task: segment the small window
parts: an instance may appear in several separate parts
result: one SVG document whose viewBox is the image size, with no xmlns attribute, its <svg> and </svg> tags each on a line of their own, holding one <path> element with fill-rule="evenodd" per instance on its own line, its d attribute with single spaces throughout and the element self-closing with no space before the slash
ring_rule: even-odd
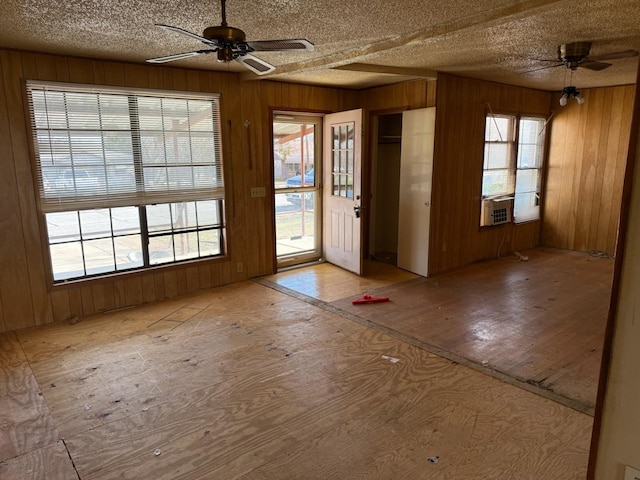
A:
<svg viewBox="0 0 640 480">
<path fill-rule="evenodd" d="M 511 115 L 501 115 L 491 114 L 486 116 L 482 189 L 482 205 L 481 226 L 495 225 L 509 222 L 512 218 L 515 223 L 530 221 L 539 219 L 541 175 L 544 153 L 544 143 L 545 119 L 536 117 L 519 117 Z"/>
<path fill-rule="evenodd" d="M 29 82 L 27 86 L 36 164 L 35 172 L 39 195 L 39 207 L 44 216 L 54 283 L 200 258 L 224 255 L 224 189 L 219 120 L 219 96 L 182 94 L 177 92 L 139 91 L 102 87 L 49 83 Z"/>
</svg>

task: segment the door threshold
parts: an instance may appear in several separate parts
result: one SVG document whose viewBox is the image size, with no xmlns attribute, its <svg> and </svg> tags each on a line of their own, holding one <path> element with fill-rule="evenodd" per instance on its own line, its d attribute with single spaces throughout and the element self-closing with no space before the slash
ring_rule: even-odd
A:
<svg viewBox="0 0 640 480">
<path fill-rule="evenodd" d="M 311 261 L 292 265 L 289 265 L 277 268 L 276 273 L 284 272 L 286 271 L 293 270 L 310 266 L 326 263 L 326 260 L 322 259 L 318 259 L 318 260 Z"/>
</svg>

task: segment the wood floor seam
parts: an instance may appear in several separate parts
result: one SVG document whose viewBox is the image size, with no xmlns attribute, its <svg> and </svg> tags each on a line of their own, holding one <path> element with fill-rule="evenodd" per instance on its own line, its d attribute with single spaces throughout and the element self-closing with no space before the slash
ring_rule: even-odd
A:
<svg viewBox="0 0 640 480">
<path fill-rule="evenodd" d="M 561 404 L 579 412 L 594 417 L 594 407 L 564 396 L 560 395 L 545 387 L 539 382 L 528 379 L 518 378 L 490 367 L 485 366 L 464 357 L 431 344 L 423 342 L 401 332 L 374 322 L 365 318 L 346 311 L 330 303 L 296 291 L 263 278 L 254 278 L 254 282 L 335 314 L 364 326 L 369 327 L 433 354 L 488 375 L 525 390 Z M 415 282 L 421 279 L 413 279 L 403 283 Z"/>
</svg>

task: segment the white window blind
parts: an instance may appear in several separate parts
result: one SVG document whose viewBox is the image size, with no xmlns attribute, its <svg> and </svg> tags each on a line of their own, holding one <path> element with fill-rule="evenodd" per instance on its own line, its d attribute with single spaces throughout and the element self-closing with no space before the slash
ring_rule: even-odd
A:
<svg viewBox="0 0 640 480">
<path fill-rule="evenodd" d="M 89 209 L 203 200 L 224 200 L 223 168 L 220 132 L 219 94 L 196 95 L 162 91 L 133 90 L 42 82 L 27 82 L 27 89 L 35 151 L 37 184 L 43 213 Z"/>
</svg>

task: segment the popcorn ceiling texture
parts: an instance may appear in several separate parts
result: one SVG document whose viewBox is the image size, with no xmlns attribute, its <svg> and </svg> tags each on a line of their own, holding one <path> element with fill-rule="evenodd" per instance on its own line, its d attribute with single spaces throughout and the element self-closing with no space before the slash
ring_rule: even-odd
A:
<svg viewBox="0 0 640 480">
<path fill-rule="evenodd" d="M 487 0 L 351 0 L 347 1 L 325 0 L 227 0 L 227 20 L 230 25 L 244 30 L 249 40 L 307 38 L 316 45 L 316 51 L 303 53 L 259 53 L 259 57 L 279 67 L 272 76 L 281 80 L 359 88 L 402 80 L 412 77 L 332 70 L 336 66 L 359 63 L 433 70 L 548 90 L 560 90 L 565 84 L 566 68 L 560 67 L 523 73 L 549 64 L 538 60 L 555 58 L 557 45 L 575 41 L 593 41 L 592 55 L 629 49 L 640 50 L 640 4 L 638 0 L 578 1 L 538 0 L 503 1 Z M 0 47 L 138 62 L 142 63 L 147 58 L 200 49 L 203 45 L 189 38 L 154 27 L 154 23 L 167 23 L 201 34 L 205 27 L 221 24 L 220 1 L 134 0 L 3 0 L 0 4 Z M 599 73 L 581 69 L 574 73 L 573 82 L 581 88 L 635 83 L 636 58 L 613 60 L 613 66 Z M 246 72 L 239 64 L 219 64 L 211 55 L 180 61 L 173 65 L 191 68 Z"/>
</svg>

